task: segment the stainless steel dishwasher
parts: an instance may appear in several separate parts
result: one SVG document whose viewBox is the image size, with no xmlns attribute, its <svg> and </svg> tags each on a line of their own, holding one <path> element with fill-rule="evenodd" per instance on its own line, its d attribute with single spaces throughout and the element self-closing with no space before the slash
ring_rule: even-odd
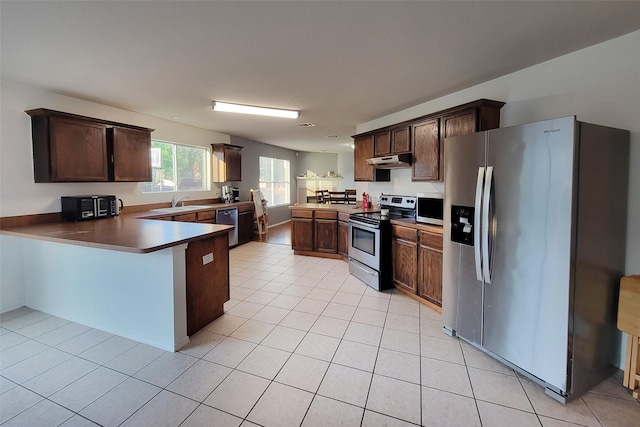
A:
<svg viewBox="0 0 640 427">
<path fill-rule="evenodd" d="M 216 210 L 216 223 L 223 225 L 230 225 L 234 226 L 234 229 L 229 231 L 229 247 L 236 246 L 238 243 L 238 212 L 236 207 L 226 208 Z"/>
</svg>

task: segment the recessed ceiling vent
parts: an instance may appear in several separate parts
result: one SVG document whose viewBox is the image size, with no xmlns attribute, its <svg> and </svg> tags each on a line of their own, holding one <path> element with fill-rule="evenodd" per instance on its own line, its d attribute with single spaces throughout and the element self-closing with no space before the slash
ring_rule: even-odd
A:
<svg viewBox="0 0 640 427">
<path fill-rule="evenodd" d="M 306 122 L 308 123 L 298 123 L 298 126 L 303 127 L 313 127 L 316 125 L 310 122 Z"/>
<path fill-rule="evenodd" d="M 331 139 L 339 138 L 339 135 L 329 135 L 325 136 L 326 138 Z"/>
</svg>

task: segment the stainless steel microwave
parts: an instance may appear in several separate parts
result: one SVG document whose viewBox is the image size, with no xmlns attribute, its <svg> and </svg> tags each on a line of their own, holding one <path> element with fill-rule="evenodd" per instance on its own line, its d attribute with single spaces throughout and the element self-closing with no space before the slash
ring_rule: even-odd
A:
<svg viewBox="0 0 640 427">
<path fill-rule="evenodd" d="M 418 222 L 435 225 L 443 225 L 443 217 L 444 195 L 441 193 L 417 193 L 416 221 Z"/>
</svg>

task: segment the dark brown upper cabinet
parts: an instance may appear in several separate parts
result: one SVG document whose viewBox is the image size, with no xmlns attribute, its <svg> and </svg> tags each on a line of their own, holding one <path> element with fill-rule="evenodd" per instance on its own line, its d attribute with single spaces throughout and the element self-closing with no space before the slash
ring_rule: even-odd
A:
<svg viewBox="0 0 640 427">
<path fill-rule="evenodd" d="M 402 126 L 391 130 L 391 154 L 412 153 L 411 144 L 411 133 L 410 126 Z"/>
<path fill-rule="evenodd" d="M 35 183 L 58 182 L 130 181 L 139 182 L 151 181 L 150 135 L 153 129 L 145 128 L 46 109 L 36 109 L 25 111 L 31 116 L 34 170 L 34 179 Z"/>
<path fill-rule="evenodd" d="M 227 144 L 212 144 L 212 178 L 213 182 L 242 181 L 241 164 L 241 151 L 243 147 Z"/>
<path fill-rule="evenodd" d="M 378 157 L 406 153 L 411 153 L 411 145 L 410 126 L 402 126 L 394 129 L 379 132 L 374 134 L 374 157 Z"/>
<path fill-rule="evenodd" d="M 439 180 L 440 148 L 439 119 L 432 119 L 412 125 L 414 150 L 413 155 L 414 160 L 412 166 L 412 181 L 435 181 Z"/>
<path fill-rule="evenodd" d="M 354 181 L 389 181 L 389 169 L 375 169 L 386 173 L 386 179 L 375 179 L 372 167 L 366 164 L 366 158 L 406 153 L 412 153 L 412 181 L 442 181 L 444 177 L 444 150 L 445 138 L 497 128 L 500 124 L 500 110 L 504 104 L 503 102 L 483 99 L 472 102 L 365 133 L 354 136 L 355 151 L 354 160 Z"/>
<path fill-rule="evenodd" d="M 143 182 L 147 181 L 151 181 L 152 173 L 150 153 L 151 143 L 150 132 L 146 131 L 117 127 L 113 127 L 109 131 L 112 135 L 113 161 L 113 181 L 130 181 L 134 182 L 139 181 Z"/>
<path fill-rule="evenodd" d="M 386 156 L 391 154 L 391 134 L 389 130 L 381 132 L 374 134 L 374 156 L 372 157 L 377 157 Z"/>
<path fill-rule="evenodd" d="M 374 157 L 374 139 L 373 135 L 365 135 L 360 137 L 355 137 L 354 142 L 354 181 L 390 181 L 390 170 L 377 169 L 367 163 L 366 159 Z"/>
</svg>

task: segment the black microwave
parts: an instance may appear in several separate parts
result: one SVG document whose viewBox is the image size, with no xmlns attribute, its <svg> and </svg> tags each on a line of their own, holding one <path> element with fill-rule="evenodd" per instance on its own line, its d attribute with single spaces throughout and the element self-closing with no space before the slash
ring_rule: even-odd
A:
<svg viewBox="0 0 640 427">
<path fill-rule="evenodd" d="M 416 221 L 428 224 L 439 225 L 443 225 L 444 200 L 443 193 L 417 193 Z"/>
<path fill-rule="evenodd" d="M 87 195 L 85 196 L 65 196 L 61 197 L 62 215 L 64 219 L 77 221 L 81 220 L 103 218 L 118 215 L 118 206 L 116 202 L 116 197 L 112 195 Z"/>
</svg>

